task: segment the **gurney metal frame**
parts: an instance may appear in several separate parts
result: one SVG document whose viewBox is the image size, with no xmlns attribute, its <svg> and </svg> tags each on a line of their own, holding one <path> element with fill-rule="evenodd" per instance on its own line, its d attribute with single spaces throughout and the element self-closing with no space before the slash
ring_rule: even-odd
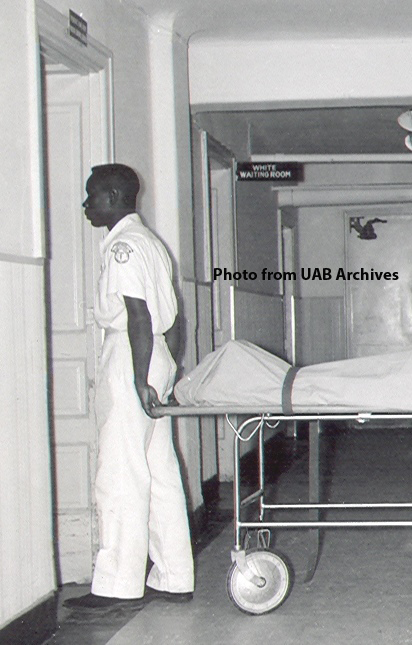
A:
<svg viewBox="0 0 412 645">
<path fill-rule="evenodd" d="M 287 415 L 249 407 L 234 406 L 226 409 L 222 407 L 180 406 L 163 406 L 155 413 L 173 416 L 224 416 L 234 433 L 234 479 L 233 488 L 234 510 L 234 545 L 232 551 L 232 565 L 228 571 L 227 584 L 229 597 L 241 611 L 251 614 L 263 614 L 280 606 L 290 592 L 291 574 L 289 565 L 283 555 L 269 550 L 270 529 L 309 528 L 309 554 L 305 582 L 313 578 L 319 560 L 320 542 L 320 529 L 327 528 L 391 527 L 412 527 L 412 520 L 320 520 L 320 510 L 395 509 L 412 509 L 412 503 L 405 502 L 393 503 L 320 503 L 320 435 L 324 424 L 330 421 L 352 421 L 362 424 L 372 421 L 412 420 L 412 413 L 377 413 L 359 412 Z M 275 428 L 280 422 L 309 422 L 309 460 L 308 503 L 278 504 L 265 503 L 265 446 L 264 433 L 266 427 Z M 241 500 L 240 462 L 240 444 L 251 440 L 256 434 L 258 439 L 258 463 L 259 479 L 257 489 Z M 310 519 L 303 521 L 264 521 L 265 512 L 270 510 L 308 511 Z M 254 503 L 259 503 L 259 521 L 243 521 L 242 510 Z M 258 530 L 258 548 L 249 550 L 243 538 L 244 533 L 248 534 L 249 530 Z M 239 416 L 248 418 L 238 424 L 233 418 Z"/>
</svg>

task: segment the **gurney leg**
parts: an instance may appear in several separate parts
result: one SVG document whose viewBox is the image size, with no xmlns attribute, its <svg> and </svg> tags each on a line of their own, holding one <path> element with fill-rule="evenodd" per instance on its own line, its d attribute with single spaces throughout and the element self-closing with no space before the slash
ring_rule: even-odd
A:
<svg viewBox="0 0 412 645">
<path fill-rule="evenodd" d="M 264 520 L 264 504 L 265 500 L 264 496 L 265 492 L 265 452 L 264 433 L 265 425 L 266 424 L 262 423 L 259 431 L 258 440 L 259 438 L 258 447 L 258 454 L 259 476 L 259 490 L 261 491 L 261 495 L 259 499 L 259 518 L 261 522 Z"/>
<path fill-rule="evenodd" d="M 320 428 L 320 421 L 310 421 L 309 426 L 309 502 L 315 504 L 319 503 L 319 466 L 320 452 L 319 448 Z M 320 543 L 320 532 L 319 528 L 309 529 L 309 551 L 306 575 L 304 581 L 307 582 L 311 581 L 315 573 L 319 559 Z M 314 509 L 309 511 L 311 520 L 314 521 L 319 521 L 319 509 Z"/>
</svg>

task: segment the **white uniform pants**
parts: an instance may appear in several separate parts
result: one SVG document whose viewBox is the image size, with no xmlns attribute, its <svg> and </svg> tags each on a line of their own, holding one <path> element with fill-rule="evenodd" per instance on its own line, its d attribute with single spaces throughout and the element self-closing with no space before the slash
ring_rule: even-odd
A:
<svg viewBox="0 0 412 645">
<path fill-rule="evenodd" d="M 95 490 L 100 530 L 100 547 L 95 566 L 91 591 L 100 596 L 123 598 L 139 598 L 143 596 L 148 554 L 154 564 L 146 584 L 156 589 L 174 592 L 188 592 L 193 590 L 194 583 L 192 554 L 186 506 L 179 467 L 172 442 L 171 423 L 169 416 L 156 420 L 149 418 L 143 411 L 135 387 L 130 345 L 127 332 L 115 332 L 107 335 L 104 343 L 96 395 L 96 410 L 99 433 L 99 454 Z M 157 390 L 160 400 L 164 401 L 172 389 L 176 367 L 163 336 L 155 336 L 148 381 Z"/>
</svg>

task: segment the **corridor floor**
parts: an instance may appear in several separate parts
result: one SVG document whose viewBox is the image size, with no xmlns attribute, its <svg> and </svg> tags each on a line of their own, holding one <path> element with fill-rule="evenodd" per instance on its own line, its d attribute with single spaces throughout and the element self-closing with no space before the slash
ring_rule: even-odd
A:
<svg viewBox="0 0 412 645">
<path fill-rule="evenodd" d="M 231 525 L 227 524 L 225 511 L 232 507 L 224 485 L 221 506 L 222 515 L 221 532 L 197 555 L 197 582 L 194 600 L 186 605 L 173 605 L 156 600 L 137 613 L 108 612 L 99 616 L 62 611 L 59 631 L 49 645 L 238 645 L 242 643 L 278 643 L 282 645 L 399 645 L 412 642 L 412 528 L 374 528 L 328 529 L 323 535 L 323 546 L 317 570 L 312 582 L 304 584 L 308 539 L 308 531 L 290 529 L 277 532 L 276 541 L 272 538 L 271 547 L 287 555 L 295 573 L 292 591 L 282 606 L 267 615 L 253 616 L 240 612 L 229 600 L 226 591 L 226 580 L 233 538 Z M 326 432 L 323 438 L 323 499 L 337 502 L 410 501 L 412 489 L 412 432 L 407 429 L 368 429 L 362 428 Z M 289 457 L 277 464 L 277 471 L 268 483 L 267 489 L 280 500 L 307 501 L 307 454 L 305 441 L 301 440 L 302 449 L 289 451 Z M 377 517 L 387 519 L 409 518 L 412 511 L 399 510 L 391 513 L 373 510 L 368 512 L 368 520 Z M 63 592 L 66 596 L 84 593 L 86 588 L 69 586 Z M 353 511 L 350 519 L 365 518 L 365 511 Z M 327 516 L 341 518 L 337 510 Z"/>
</svg>

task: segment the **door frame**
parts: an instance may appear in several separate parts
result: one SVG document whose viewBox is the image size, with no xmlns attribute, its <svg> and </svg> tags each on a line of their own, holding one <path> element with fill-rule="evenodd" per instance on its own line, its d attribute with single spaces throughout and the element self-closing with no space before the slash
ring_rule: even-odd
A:
<svg viewBox="0 0 412 645">
<path fill-rule="evenodd" d="M 42 89 L 42 75 L 70 73 L 88 77 L 90 112 L 94 116 L 90 120 L 90 166 L 112 162 L 114 158 L 114 118 L 113 95 L 113 56 L 110 50 L 88 35 L 87 48 L 68 35 L 68 18 L 42 0 L 36 0 L 36 17 L 37 21 L 39 62 L 37 66 L 37 87 Z M 102 233 L 93 229 L 90 233 L 89 241 L 91 252 L 91 275 L 85 276 L 85 287 L 90 293 L 93 289 L 100 269 L 99 244 Z M 93 324 L 93 331 L 90 327 L 92 320 L 92 311 L 86 308 L 86 325 L 91 335 L 87 346 L 94 364 L 90 364 L 95 376 L 102 340 L 101 332 Z M 90 506 L 92 535 L 90 559 L 92 560 L 98 544 L 98 524 L 93 505 Z M 49 380 L 52 384 L 52 355 L 50 341 L 52 332 L 50 310 L 47 314 L 48 355 L 47 359 Z M 61 583 L 61 572 L 59 560 L 59 549 L 57 528 L 55 519 L 54 533 L 57 580 Z M 39 189 L 43 195 L 47 196 L 47 178 L 43 161 L 41 161 L 40 168 Z M 51 431 L 51 457 L 53 484 L 56 490 L 56 449 Z M 51 427 L 55 426 L 53 403 L 49 395 L 49 414 Z M 43 118 L 43 158 L 46 159 L 45 121 Z M 95 456 L 89 470 L 90 482 L 94 478 Z M 46 214 L 43 221 L 43 237 L 47 249 L 46 233 Z M 57 500 L 54 492 L 54 511 L 57 515 Z M 45 110 L 44 96 L 40 106 Z M 46 283 L 49 268 L 46 262 Z M 84 173 L 89 174 L 89 169 L 84 167 Z M 97 430 L 94 443 L 97 443 Z"/>
<path fill-rule="evenodd" d="M 295 299 L 295 280 L 284 280 L 283 289 L 284 332 L 284 344 L 286 360 L 292 365 L 296 365 L 296 322 Z M 282 272 L 283 274 L 295 271 L 295 232 L 294 227 L 281 223 L 282 250 Z"/>
<path fill-rule="evenodd" d="M 211 211 L 212 207 L 211 198 L 212 181 L 211 171 L 213 171 L 212 165 L 216 164 L 223 170 L 227 170 L 231 172 L 231 188 L 233 197 L 232 202 L 232 220 L 235 224 L 236 207 L 235 192 L 235 156 L 231 151 L 204 130 L 200 130 L 200 135 L 201 157 L 202 165 L 203 209 L 203 274 L 200 278 L 204 281 L 209 282 L 213 280 L 211 263 L 213 250 L 212 247 L 212 228 Z M 236 241 L 234 232 L 234 257 L 236 257 Z"/>
<path fill-rule="evenodd" d="M 208 288 L 210 293 L 211 313 L 210 329 L 212 329 L 213 343 L 212 349 L 215 349 L 216 331 L 227 340 L 233 337 L 232 298 L 229 281 L 224 297 L 227 297 L 227 313 L 222 317 L 222 293 L 214 288 L 212 271 L 213 253 L 213 246 L 219 235 L 213 235 L 213 226 L 217 225 L 212 216 L 213 201 L 212 192 L 217 186 L 213 179 L 220 180 L 223 174 L 227 173 L 227 188 L 232 194 L 230 214 L 228 216 L 233 224 L 233 272 L 236 265 L 236 251 L 235 218 L 236 214 L 235 185 L 235 156 L 230 150 L 204 130 L 194 124 L 194 133 L 195 149 L 199 152 L 194 156 L 195 198 L 195 209 L 199 216 L 195 220 L 197 240 L 196 282 L 204 290 Z M 222 420 L 213 423 L 217 431 L 217 442 L 211 438 L 211 428 L 209 422 L 202 422 L 204 433 L 209 433 L 209 440 L 206 442 L 209 450 L 216 454 L 204 455 L 205 459 L 217 462 L 217 476 L 220 481 L 232 480 L 233 476 L 233 436 L 226 429 Z M 202 324 L 202 312 L 197 313 L 197 340 L 200 334 L 199 328 Z M 223 317 L 226 327 L 222 330 Z"/>
<path fill-rule="evenodd" d="M 212 263 L 214 258 L 222 256 L 221 241 L 224 237 L 231 247 L 230 256 L 230 266 L 225 267 L 230 271 L 236 271 L 236 202 L 235 179 L 235 156 L 230 150 L 207 133 L 203 131 L 202 136 L 203 181 L 205 188 L 206 201 L 204 215 L 206 230 L 205 242 L 210 246 L 204 250 L 205 270 L 211 284 L 213 349 L 233 338 L 234 323 L 233 316 L 231 281 L 227 280 L 213 282 Z M 225 421 L 218 418 L 216 423 L 217 433 L 217 454 L 218 474 L 219 482 L 233 479 L 233 437 L 231 431 L 228 433 Z M 223 189 L 226 194 L 232 196 L 225 200 L 228 211 L 224 210 L 224 217 L 217 217 L 216 207 L 219 201 L 219 191 Z"/>
</svg>

